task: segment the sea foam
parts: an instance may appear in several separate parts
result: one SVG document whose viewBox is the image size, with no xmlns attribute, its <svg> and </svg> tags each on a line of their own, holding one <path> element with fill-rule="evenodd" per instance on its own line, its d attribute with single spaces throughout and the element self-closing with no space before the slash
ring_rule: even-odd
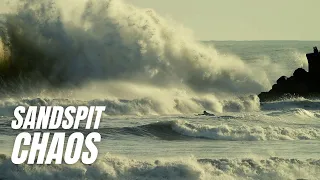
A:
<svg viewBox="0 0 320 180">
<path fill-rule="evenodd" d="M 186 180 L 207 180 L 212 179 L 245 180 L 252 180 L 256 179 L 265 180 L 273 179 L 286 180 L 298 179 L 302 178 L 306 179 L 315 180 L 320 176 L 319 171 L 320 165 L 319 160 L 315 160 L 311 159 L 302 161 L 297 159 L 291 159 L 273 158 L 261 160 L 257 159 L 197 159 L 193 157 L 185 158 L 166 159 L 146 160 L 137 160 L 108 154 L 104 156 L 101 156 L 97 162 L 90 166 L 79 164 L 70 166 L 64 165 L 58 165 L 41 166 L 33 165 L 13 165 L 5 155 L 1 155 L 0 164 L 0 179 L 24 180 L 35 179 L 44 180 L 59 179 L 64 180 L 75 179 L 79 180 L 90 179 L 110 179 L 125 180 L 129 179 L 162 180 L 167 179 Z"/>
</svg>

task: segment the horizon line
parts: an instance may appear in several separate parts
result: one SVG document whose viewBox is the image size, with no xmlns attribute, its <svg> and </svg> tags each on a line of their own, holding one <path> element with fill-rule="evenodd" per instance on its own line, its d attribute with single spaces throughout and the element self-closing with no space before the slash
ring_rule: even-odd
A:
<svg viewBox="0 0 320 180">
<path fill-rule="evenodd" d="M 218 41 L 222 42 L 223 41 L 240 41 L 238 42 L 243 41 L 241 42 L 246 41 L 293 41 L 308 42 L 320 42 L 320 40 L 198 40 L 201 41 L 205 41 L 203 42 L 208 41 L 206 42 L 214 41 L 218 42 Z"/>
</svg>

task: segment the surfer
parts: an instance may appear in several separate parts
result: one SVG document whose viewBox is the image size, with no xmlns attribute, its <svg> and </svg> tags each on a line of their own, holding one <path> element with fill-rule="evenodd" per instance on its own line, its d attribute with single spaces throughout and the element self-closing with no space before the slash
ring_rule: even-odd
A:
<svg viewBox="0 0 320 180">
<path fill-rule="evenodd" d="M 207 111 L 203 111 L 203 114 L 198 114 L 198 116 L 203 116 L 201 115 L 208 116 L 215 116 L 215 114 L 209 113 Z"/>
</svg>

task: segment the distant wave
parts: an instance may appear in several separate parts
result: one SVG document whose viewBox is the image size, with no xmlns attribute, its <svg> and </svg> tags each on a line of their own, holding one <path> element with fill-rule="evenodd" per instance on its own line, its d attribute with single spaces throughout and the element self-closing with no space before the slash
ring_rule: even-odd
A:
<svg viewBox="0 0 320 180">
<path fill-rule="evenodd" d="M 317 127 L 304 127 L 302 126 L 298 128 L 282 126 L 260 125 L 234 125 L 230 124 L 212 125 L 193 123 L 183 120 L 173 120 L 171 121 L 162 121 L 139 126 L 119 127 L 100 127 L 98 131 L 103 137 L 134 136 L 138 136 L 151 138 L 155 138 L 163 140 L 180 140 L 201 139 L 225 141 L 259 141 L 282 140 L 320 140 L 320 129 Z M 6 120 L 0 122 L 1 127 L 0 134 L 15 135 L 19 132 L 13 131 L 10 127 L 10 122 Z M 239 118 L 237 117 L 227 116 L 229 117 L 222 117 L 221 118 L 235 120 Z M 220 117 L 210 117 L 210 120 L 215 121 L 220 119 Z M 81 132 L 85 133 L 90 133 L 90 130 L 81 129 Z M 67 131 L 67 134 L 74 132 L 72 129 Z"/>
<path fill-rule="evenodd" d="M 285 99 L 277 101 L 262 103 L 261 104 L 261 109 L 264 110 L 269 110 L 286 109 L 299 108 L 311 110 L 316 110 L 320 109 L 320 99 L 315 99 L 297 98 L 293 98 L 289 99 Z"/>
<path fill-rule="evenodd" d="M 260 108 L 258 96 L 252 96 L 219 101 L 209 97 L 192 97 L 191 99 L 177 96 L 172 99 L 170 98 L 166 99 L 162 97 L 154 97 L 134 99 L 129 100 L 116 98 L 104 99 L 85 100 L 54 98 L 25 98 L 21 99 L 13 98 L 2 99 L 0 103 L 0 111 L 1 115 L 5 115 L 12 116 L 14 108 L 18 106 L 65 106 L 106 106 L 105 115 L 151 115 L 174 114 L 184 114 L 188 115 L 193 114 L 196 112 L 201 112 L 205 109 L 206 110 L 217 112 L 228 111 L 236 112 L 247 111 L 256 111 Z"/>
<path fill-rule="evenodd" d="M 273 116 L 291 117 L 297 117 L 302 120 L 305 120 L 315 118 L 319 118 L 320 116 L 320 114 L 312 111 L 300 108 L 294 108 L 290 109 L 287 109 L 279 111 L 272 112 L 266 115 Z M 284 106 L 283 108 L 288 108 Z"/>
<path fill-rule="evenodd" d="M 96 163 L 90 166 L 79 164 L 71 166 L 67 165 L 50 165 L 46 166 L 32 165 L 15 165 L 11 163 L 10 159 L 4 155 L 0 155 L 0 179 L 21 180 L 30 180 L 35 178 L 39 180 L 58 179 L 64 180 L 75 179 L 79 180 L 96 179 L 126 180 L 130 179 L 153 180 L 175 179 L 176 180 L 204 180 L 217 179 L 240 180 L 256 179 L 265 180 L 273 179 L 282 180 L 290 180 L 301 179 L 316 180 L 320 175 L 319 169 L 320 167 L 320 160 L 314 160 L 312 159 L 303 161 L 296 159 L 292 159 L 272 158 L 263 160 L 253 159 L 208 159 L 182 158 L 177 158 L 169 160 L 164 159 L 152 160 L 145 160 L 141 161 L 107 154 L 99 158 Z"/>
<path fill-rule="evenodd" d="M 265 127 L 257 126 L 238 126 L 224 125 L 214 126 L 202 124 L 195 124 L 180 120 L 176 121 L 171 121 L 159 122 L 136 127 L 114 128 L 104 128 L 100 129 L 102 133 L 114 135 L 115 134 L 125 134 L 143 136 L 150 136 L 162 139 L 169 140 L 173 140 L 189 138 L 203 138 L 213 140 L 236 141 L 255 141 L 278 140 L 301 140 L 320 139 L 320 130 L 316 128 L 299 128 L 281 127 L 269 126 Z"/>
</svg>

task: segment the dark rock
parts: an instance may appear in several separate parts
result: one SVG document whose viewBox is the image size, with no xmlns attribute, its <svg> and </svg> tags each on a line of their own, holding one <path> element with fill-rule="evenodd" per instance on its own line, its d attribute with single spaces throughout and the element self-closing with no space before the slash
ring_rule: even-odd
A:
<svg viewBox="0 0 320 180">
<path fill-rule="evenodd" d="M 320 85 L 319 81 L 320 71 L 320 55 L 316 47 L 314 47 L 314 52 L 306 55 L 308 59 L 309 69 L 308 73 L 304 68 L 299 68 L 294 71 L 293 76 L 289 77 L 283 76 L 278 79 L 276 84 L 274 84 L 269 92 L 263 92 L 258 95 L 261 102 L 267 101 L 280 100 L 285 98 L 300 97 L 320 97 Z"/>
<path fill-rule="evenodd" d="M 282 89 L 280 88 L 283 87 L 279 84 L 274 84 L 272 87 L 271 92 L 281 92 Z"/>
<path fill-rule="evenodd" d="M 308 72 L 304 69 L 303 68 L 299 68 L 295 70 L 293 74 L 294 77 L 302 77 L 306 76 Z"/>
<path fill-rule="evenodd" d="M 303 68 L 299 68 L 295 70 L 293 74 L 293 78 L 294 76 L 296 80 L 301 81 L 307 80 L 308 76 L 308 72 L 304 69 Z"/>
<path fill-rule="evenodd" d="M 288 78 L 286 76 L 282 76 L 277 80 L 277 84 L 284 84 L 287 80 Z"/>
</svg>

